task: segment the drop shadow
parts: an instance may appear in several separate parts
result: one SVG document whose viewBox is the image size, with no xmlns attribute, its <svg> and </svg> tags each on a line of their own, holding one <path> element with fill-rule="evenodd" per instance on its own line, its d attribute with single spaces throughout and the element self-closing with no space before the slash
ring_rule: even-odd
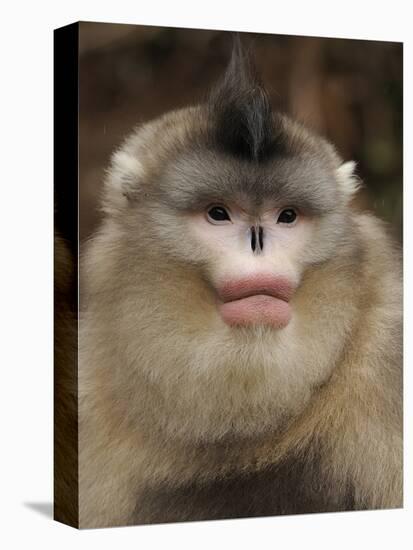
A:
<svg viewBox="0 0 413 550">
<path fill-rule="evenodd" d="M 45 516 L 49 519 L 53 519 L 53 503 L 51 502 L 23 502 L 24 506 L 36 512 L 41 515 Z"/>
</svg>

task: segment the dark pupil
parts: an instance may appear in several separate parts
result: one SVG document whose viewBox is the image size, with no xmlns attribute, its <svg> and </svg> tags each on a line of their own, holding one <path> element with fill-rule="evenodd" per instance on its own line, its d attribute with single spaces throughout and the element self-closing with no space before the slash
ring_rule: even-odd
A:
<svg viewBox="0 0 413 550">
<path fill-rule="evenodd" d="M 224 208 L 220 207 L 214 207 L 209 210 L 209 215 L 212 219 L 216 221 L 220 221 L 229 220 L 229 216 L 227 212 Z"/>
<path fill-rule="evenodd" d="M 296 214 L 294 210 L 290 209 L 287 209 L 282 211 L 280 215 L 279 214 L 278 222 L 283 223 L 292 223 L 294 222 L 296 218 Z"/>
</svg>

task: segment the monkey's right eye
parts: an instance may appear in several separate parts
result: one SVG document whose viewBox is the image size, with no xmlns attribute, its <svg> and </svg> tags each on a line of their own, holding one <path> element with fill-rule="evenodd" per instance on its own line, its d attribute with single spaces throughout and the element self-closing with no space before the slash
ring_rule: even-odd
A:
<svg viewBox="0 0 413 550">
<path fill-rule="evenodd" d="M 219 206 L 213 206 L 208 209 L 207 216 L 208 221 L 212 223 L 216 223 L 228 221 L 232 221 L 229 214 L 225 207 Z"/>
</svg>

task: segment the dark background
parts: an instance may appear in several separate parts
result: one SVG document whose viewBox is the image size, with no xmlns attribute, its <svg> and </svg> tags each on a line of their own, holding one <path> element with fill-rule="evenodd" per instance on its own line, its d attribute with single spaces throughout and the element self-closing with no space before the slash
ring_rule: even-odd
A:
<svg viewBox="0 0 413 550">
<path fill-rule="evenodd" d="M 288 112 L 332 141 L 344 160 L 356 160 L 358 174 L 366 185 L 357 200 L 359 206 L 373 211 L 390 223 L 390 229 L 398 240 L 402 238 L 402 129 L 403 53 L 402 44 L 385 42 L 241 33 L 244 43 L 252 52 L 259 72 L 275 107 Z M 224 71 L 231 51 L 231 32 L 111 24 L 81 23 L 79 37 L 79 178 L 79 221 L 81 242 L 92 233 L 99 221 L 98 202 L 103 178 L 111 153 L 136 124 L 149 120 L 166 111 L 202 101 L 210 87 Z"/>
</svg>

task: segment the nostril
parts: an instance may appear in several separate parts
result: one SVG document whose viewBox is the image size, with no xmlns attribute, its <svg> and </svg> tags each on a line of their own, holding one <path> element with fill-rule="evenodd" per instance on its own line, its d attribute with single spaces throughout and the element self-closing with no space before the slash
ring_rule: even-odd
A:
<svg viewBox="0 0 413 550">
<path fill-rule="evenodd" d="M 255 227 L 252 226 L 250 230 L 251 230 L 251 247 L 253 252 L 255 252 L 256 246 L 256 232 Z"/>
<path fill-rule="evenodd" d="M 258 235 L 259 247 L 262 252 L 264 245 L 264 236 L 263 229 L 260 225 L 258 232 Z"/>
</svg>

